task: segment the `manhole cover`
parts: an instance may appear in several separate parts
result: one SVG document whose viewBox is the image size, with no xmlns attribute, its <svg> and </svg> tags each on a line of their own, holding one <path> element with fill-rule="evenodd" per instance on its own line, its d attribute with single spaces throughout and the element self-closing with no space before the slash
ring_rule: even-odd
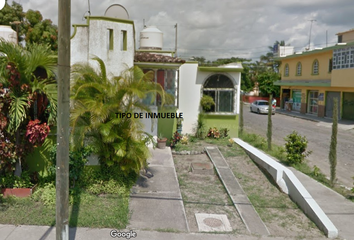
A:
<svg viewBox="0 0 354 240">
<path fill-rule="evenodd" d="M 215 218 L 206 218 L 202 221 L 208 226 L 213 227 L 213 228 L 222 226 L 223 224 L 224 223 L 220 220 Z"/>
<path fill-rule="evenodd" d="M 227 232 L 232 231 L 232 228 L 229 221 L 228 220 L 227 216 L 223 214 L 214 214 L 196 213 L 195 215 L 199 231 L 202 232 Z"/>
</svg>

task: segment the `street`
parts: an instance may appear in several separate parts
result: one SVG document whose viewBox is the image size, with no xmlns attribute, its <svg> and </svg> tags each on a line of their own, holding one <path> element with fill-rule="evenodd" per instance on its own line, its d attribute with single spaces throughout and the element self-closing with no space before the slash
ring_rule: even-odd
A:
<svg viewBox="0 0 354 240">
<path fill-rule="evenodd" d="M 307 158 L 311 167 L 315 165 L 320 168 L 321 172 L 330 177 L 330 167 L 328 158 L 331 134 L 332 130 L 332 124 L 323 122 L 315 122 L 307 120 L 284 115 L 276 113 L 272 118 L 273 127 L 272 132 L 272 140 L 274 144 L 281 145 L 285 144 L 284 138 L 294 130 L 298 132 L 301 135 L 306 137 L 308 141 L 308 150 L 313 151 Z M 337 145 L 337 176 L 339 183 L 351 188 L 353 185 L 354 180 L 352 178 L 354 175 L 354 157 L 353 153 L 354 147 L 353 136 L 354 138 L 354 130 L 345 130 L 338 128 Z M 268 116 L 266 114 L 262 115 L 255 113 L 251 113 L 249 105 L 245 103 L 244 108 L 244 128 L 246 132 L 258 134 L 266 138 Z"/>
</svg>

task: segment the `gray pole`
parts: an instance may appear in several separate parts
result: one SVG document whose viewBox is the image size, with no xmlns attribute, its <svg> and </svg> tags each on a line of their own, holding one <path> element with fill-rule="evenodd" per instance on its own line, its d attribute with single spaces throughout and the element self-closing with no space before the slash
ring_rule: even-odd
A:
<svg viewBox="0 0 354 240">
<path fill-rule="evenodd" d="M 69 107 L 70 87 L 70 28 L 71 0 L 59 0 L 58 9 L 58 80 L 58 97 L 57 130 L 57 148 L 56 171 L 56 240 L 69 240 L 69 159 L 69 119 L 70 111 Z"/>
<path fill-rule="evenodd" d="M 177 24 L 176 22 L 175 29 L 176 29 L 175 32 L 175 57 L 177 57 Z"/>
</svg>

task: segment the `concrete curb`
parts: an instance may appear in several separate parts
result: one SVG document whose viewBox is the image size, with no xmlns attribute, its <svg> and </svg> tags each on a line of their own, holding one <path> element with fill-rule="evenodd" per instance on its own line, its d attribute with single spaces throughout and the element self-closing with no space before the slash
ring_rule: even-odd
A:
<svg viewBox="0 0 354 240">
<path fill-rule="evenodd" d="M 293 172 L 284 166 L 274 160 L 270 157 L 264 153 L 238 138 L 233 138 L 233 140 L 249 154 L 253 161 L 262 167 L 271 175 L 278 185 L 284 192 L 288 194 L 293 201 L 299 205 L 304 212 L 318 227 L 321 230 L 325 233 L 328 238 L 334 238 L 338 237 L 338 230 L 332 222 L 324 212 L 319 206 L 302 184 L 293 173 Z"/>
</svg>

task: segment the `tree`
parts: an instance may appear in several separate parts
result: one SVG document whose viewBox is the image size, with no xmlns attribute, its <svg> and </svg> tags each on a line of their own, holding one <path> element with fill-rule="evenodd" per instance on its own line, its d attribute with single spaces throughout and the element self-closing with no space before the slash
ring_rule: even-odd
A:
<svg viewBox="0 0 354 240">
<path fill-rule="evenodd" d="M 46 44 L 50 45 L 51 50 L 56 51 L 58 46 L 57 43 L 58 30 L 56 25 L 53 25 L 51 20 L 47 19 L 43 19 L 42 14 L 38 11 L 32 10 L 28 10 L 25 14 L 22 7 L 19 3 L 13 2 L 11 6 L 7 4 L 5 6 L 0 12 L 0 25 L 11 25 L 14 31 L 18 32 L 18 42 L 25 40 L 27 44 L 29 43 Z"/>
<path fill-rule="evenodd" d="M 42 20 L 43 18 L 40 12 L 29 9 L 25 15 L 27 24 L 25 25 L 27 29 L 25 38 L 26 42 L 31 43 L 45 44 L 50 45 L 52 50 L 57 50 L 58 46 L 57 41 L 58 31 L 57 26 L 52 24 L 52 21 L 48 19 Z"/>
<path fill-rule="evenodd" d="M 337 142 L 338 122 L 338 99 L 336 98 L 334 98 L 333 111 L 333 117 L 332 132 L 330 146 L 329 158 L 330 166 L 330 182 L 332 186 L 334 186 L 336 178 L 336 174 L 337 156 Z"/>
<path fill-rule="evenodd" d="M 109 167 L 114 166 L 119 166 L 120 170 L 125 174 L 138 173 L 140 169 L 146 166 L 146 160 L 149 155 L 149 151 L 146 145 L 147 138 L 143 137 L 141 121 L 133 117 L 124 117 L 123 114 L 132 114 L 138 111 L 143 111 L 150 112 L 149 106 L 143 104 L 141 100 L 151 94 L 152 100 L 156 98 L 156 93 L 161 96 L 162 106 L 170 98 L 165 93 L 161 85 L 151 80 L 154 78 L 154 73 L 150 71 L 144 74 L 142 70 L 136 66 L 128 69 L 122 73 L 119 77 L 108 78 L 105 65 L 101 59 L 97 57 L 93 59 L 99 63 L 99 71 L 87 64 L 77 64 L 72 67 L 71 124 L 72 130 L 71 134 L 72 138 L 72 143 L 74 150 L 86 145 L 92 146 L 100 161 L 101 165 Z"/>
<path fill-rule="evenodd" d="M 279 61 L 275 61 L 274 58 L 274 46 L 281 46 L 285 46 L 285 41 L 283 40 L 281 41 L 276 41 L 273 45 L 273 46 L 268 46 L 269 52 L 266 53 L 266 55 L 261 55 L 260 59 L 262 63 L 264 63 L 267 67 L 276 72 L 278 72 L 279 63 L 280 63 Z"/>
<path fill-rule="evenodd" d="M 263 94 L 267 95 L 267 96 L 271 94 L 274 96 L 279 96 L 280 91 L 280 87 L 276 85 L 274 85 L 274 82 L 280 79 L 280 75 L 277 73 L 270 70 L 268 71 L 266 71 L 260 74 L 259 75 L 257 79 L 258 79 L 259 89 Z"/>
<path fill-rule="evenodd" d="M 6 3 L 4 7 L 0 12 L 0 25 L 11 25 L 13 29 L 13 30 L 18 31 L 18 38 L 19 42 L 23 40 L 22 36 L 25 34 L 24 22 L 25 14 L 23 11 L 22 5 L 13 1 L 11 6 Z M 17 26 L 12 22 L 18 22 L 21 23 Z"/>
<path fill-rule="evenodd" d="M 24 146 L 30 142 L 33 145 L 43 140 L 35 139 L 39 137 L 47 137 L 47 124 L 54 124 L 56 119 L 57 93 L 56 83 L 54 77 L 54 72 L 57 62 L 56 57 L 47 46 L 32 44 L 22 47 L 18 45 L 4 41 L 0 41 L 0 52 L 3 53 L 0 57 L 0 88 L 4 95 L 0 98 L 1 112 L 0 116 L 1 122 L 1 128 L 0 129 L 9 141 L 16 141 L 15 155 L 17 155 L 16 169 L 15 174 L 20 176 L 22 171 L 21 164 L 21 156 L 24 150 Z M 42 128 L 44 136 L 39 136 L 33 129 Z M 29 135 L 22 134 L 26 129 L 30 131 Z M 37 134 L 37 136 L 33 138 L 32 134 Z M 30 121 L 38 119 L 35 123 Z"/>
</svg>

